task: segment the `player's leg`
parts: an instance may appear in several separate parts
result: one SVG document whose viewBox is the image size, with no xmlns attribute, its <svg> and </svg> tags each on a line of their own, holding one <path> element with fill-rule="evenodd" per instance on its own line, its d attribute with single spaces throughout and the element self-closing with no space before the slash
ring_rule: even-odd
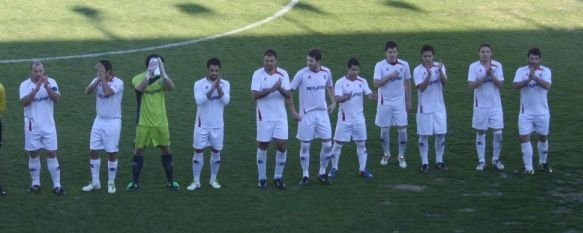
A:
<svg viewBox="0 0 583 233">
<path fill-rule="evenodd" d="M 429 168 L 428 153 L 429 149 L 428 140 L 429 135 L 433 135 L 433 122 L 428 114 L 424 113 L 416 113 L 417 130 L 417 134 L 419 135 L 418 143 L 419 151 L 421 159 L 421 163 L 420 172 L 428 172 Z"/>
<path fill-rule="evenodd" d="M 127 187 L 127 191 L 137 191 L 139 188 L 139 183 L 141 170 L 143 166 L 145 148 L 152 144 L 151 141 L 151 129 L 152 128 L 138 125 L 136 128 L 136 137 L 134 143 L 134 155 L 132 159 L 132 180 Z"/>
<path fill-rule="evenodd" d="M 549 147 L 547 137 L 549 130 L 550 114 L 545 114 L 536 117 L 535 126 L 536 131 L 538 135 L 538 143 L 537 147 L 539 155 L 539 168 L 543 171 L 547 173 L 552 173 L 552 170 L 547 160 L 548 156 L 548 151 Z"/>
<path fill-rule="evenodd" d="M 366 148 L 365 143 L 365 141 L 361 140 L 357 141 L 355 141 L 359 165 L 359 174 L 361 177 L 368 178 L 372 178 L 372 174 L 371 173 L 367 168 L 367 157 L 368 157 Z"/>
<path fill-rule="evenodd" d="M 106 135 L 104 139 L 104 149 L 108 156 L 108 162 L 107 166 L 108 176 L 108 193 L 115 193 L 116 191 L 115 181 L 117 173 L 118 163 L 117 153 L 119 150 L 119 144 L 121 133 L 121 128 L 122 124 L 121 119 L 110 120 L 106 131 Z"/>
<path fill-rule="evenodd" d="M 300 162 L 302 170 L 302 178 L 299 185 L 305 185 L 309 183 L 309 177 L 310 177 L 309 173 L 310 151 L 311 142 L 314 138 L 315 134 L 315 120 L 313 116 L 313 111 L 307 113 L 303 116 L 301 121 L 298 122 L 297 135 L 297 139 L 301 141 L 300 150 Z"/>
<path fill-rule="evenodd" d="M 386 105 L 381 105 L 377 105 L 377 110 L 375 119 L 375 123 L 380 129 L 380 136 L 381 144 L 383 151 L 383 156 L 380 162 L 381 165 L 387 165 L 389 160 L 391 156 L 390 151 L 390 128 L 392 120 L 392 115 L 390 111 L 390 106 Z"/>
<path fill-rule="evenodd" d="M 40 178 L 41 167 L 40 154 L 39 154 L 41 138 L 39 134 L 28 129 L 25 124 L 24 134 L 25 136 L 25 142 L 24 149 L 29 153 L 29 157 L 28 166 L 31 178 L 31 185 L 28 192 L 39 192 L 41 187 Z"/>
<path fill-rule="evenodd" d="M 99 175 L 100 175 L 101 160 L 99 154 L 99 150 L 104 149 L 104 136 L 106 127 L 97 117 L 94 121 L 91 131 L 90 138 L 90 147 L 89 158 L 90 172 L 92 180 L 88 185 L 82 187 L 82 191 L 87 192 L 100 189 L 101 188 Z"/>
<path fill-rule="evenodd" d="M 48 170 L 53 182 L 53 186 L 55 194 L 61 196 L 65 194 L 60 182 L 60 166 L 57 157 L 57 147 L 58 149 L 57 140 L 57 135 L 56 131 L 50 133 L 44 134 L 41 139 L 43 146 L 47 152 L 47 166 Z"/>
<path fill-rule="evenodd" d="M 436 162 L 436 167 L 438 170 L 442 170 L 446 171 L 449 168 L 445 165 L 444 158 L 444 153 L 446 144 L 445 137 L 447 130 L 447 118 L 446 114 L 445 109 L 440 110 L 442 111 L 438 111 L 432 114 L 434 130 L 436 136 L 435 140 Z"/>
<path fill-rule="evenodd" d="M 331 157 L 332 143 L 332 133 L 331 126 L 328 113 L 325 111 L 317 111 L 318 118 L 316 124 L 315 137 L 321 139 L 320 163 L 319 174 L 319 178 L 322 183 L 328 185 L 331 183 L 328 180 L 327 167 Z"/>
<path fill-rule="evenodd" d="M 193 133 L 193 144 L 194 154 L 192 160 L 193 182 L 186 189 L 190 191 L 193 191 L 201 187 L 200 178 L 202 170 L 204 166 L 204 156 L 203 158 L 204 149 L 210 145 L 209 138 L 211 133 L 206 129 L 198 127 L 195 127 Z"/>
<path fill-rule="evenodd" d="M 288 130 L 288 126 L 287 122 L 277 122 L 273 135 L 274 141 L 276 145 L 277 150 L 276 151 L 276 156 L 275 163 L 276 161 L 274 176 L 274 182 L 275 186 L 281 190 L 283 190 L 287 187 L 283 179 L 283 174 L 287 159 L 287 152 Z"/>
<path fill-rule="evenodd" d="M 518 119 L 518 124 L 520 139 L 522 155 L 524 166 L 524 174 L 532 175 L 534 174 L 533 163 L 533 149 L 530 140 L 530 135 L 534 129 L 533 121 L 533 117 L 526 114 L 520 113 Z"/>
<path fill-rule="evenodd" d="M 502 148 L 503 138 L 503 134 L 502 134 L 504 126 L 503 113 L 502 107 L 500 107 L 491 109 L 490 116 L 490 125 L 489 127 L 493 129 L 493 144 L 492 142 L 493 150 L 492 165 L 498 170 L 503 170 L 504 166 L 501 160 L 500 161 L 500 156 Z"/>
<path fill-rule="evenodd" d="M 213 188 L 218 189 L 222 186 L 219 183 L 217 178 L 220 167 L 221 161 L 221 150 L 223 149 L 224 131 L 224 127 L 219 129 L 212 129 L 210 134 L 211 152 L 212 152 L 210 158 L 211 175 L 209 183 Z"/>
<path fill-rule="evenodd" d="M 108 152 L 108 193 L 115 193 L 116 191 L 115 181 L 117 173 L 118 163 L 117 152 Z"/>
<path fill-rule="evenodd" d="M 170 138 L 169 131 L 168 127 L 154 127 L 156 128 L 151 128 L 152 130 L 151 138 L 154 146 L 159 148 L 161 159 L 161 165 L 164 169 L 167 181 L 166 187 L 170 190 L 176 191 L 180 189 L 179 183 L 174 179 L 173 172 L 174 163 L 173 162 L 173 158 L 172 154 L 170 150 Z"/>
<path fill-rule="evenodd" d="M 393 124 L 397 126 L 398 134 L 398 155 L 399 167 L 406 168 L 406 164 L 405 155 L 408 140 L 407 135 L 408 115 L 404 105 L 401 107 L 396 109 L 393 113 Z"/>
<path fill-rule="evenodd" d="M 267 183 L 266 182 L 267 178 L 266 174 L 267 160 L 267 152 L 269 145 L 269 143 L 273 137 L 272 133 L 274 125 L 273 122 L 257 121 L 257 135 L 256 139 L 258 143 L 258 146 L 256 154 L 256 159 L 258 174 L 258 188 L 263 189 L 267 187 Z"/>
<path fill-rule="evenodd" d="M 329 173 L 329 177 L 335 177 L 337 172 L 339 168 L 339 163 L 341 154 L 341 150 L 343 146 L 343 144 L 350 141 L 353 134 L 353 130 L 354 126 L 351 122 L 341 121 L 339 120 L 336 125 L 334 136 L 334 144 L 331 150 L 331 169 Z"/>
<path fill-rule="evenodd" d="M 474 106 L 473 109 L 472 124 L 472 128 L 476 129 L 476 136 L 475 143 L 478 160 L 478 162 L 475 169 L 478 171 L 483 171 L 486 165 L 485 161 L 486 139 L 486 132 L 488 128 L 488 122 L 489 116 L 487 108 L 479 108 Z"/>
</svg>

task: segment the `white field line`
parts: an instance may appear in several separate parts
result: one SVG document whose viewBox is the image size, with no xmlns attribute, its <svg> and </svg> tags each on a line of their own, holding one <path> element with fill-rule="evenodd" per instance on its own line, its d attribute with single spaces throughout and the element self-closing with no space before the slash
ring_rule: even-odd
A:
<svg viewBox="0 0 583 233">
<path fill-rule="evenodd" d="M 120 55 L 162 49 L 171 48 L 195 44 L 239 33 L 260 26 L 276 19 L 288 13 L 300 0 L 291 0 L 286 6 L 274 14 L 264 19 L 234 30 L 215 35 L 208 36 L 196 39 L 185 41 L 149 47 L 125 50 L 113 51 L 94 53 L 50 57 L 30 58 L 0 60 L 0 64 L 30 62 L 33 60 L 49 61 L 58 60 L 63 60 L 79 58 L 88 58 L 105 56 L 112 55 Z"/>
</svg>

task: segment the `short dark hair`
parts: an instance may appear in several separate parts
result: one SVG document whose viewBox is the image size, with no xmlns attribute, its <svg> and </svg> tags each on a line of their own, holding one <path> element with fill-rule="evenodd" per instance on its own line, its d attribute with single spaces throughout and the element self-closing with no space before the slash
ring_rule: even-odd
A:
<svg viewBox="0 0 583 233">
<path fill-rule="evenodd" d="M 435 54 L 434 47 L 430 45 L 424 45 L 423 47 L 422 45 L 421 54 L 422 54 L 427 51 L 431 51 L 434 56 Z"/>
<path fill-rule="evenodd" d="M 219 66 L 220 69 L 221 65 L 221 61 L 217 58 L 210 58 L 209 60 L 208 58 L 206 65 L 208 70 L 208 67 L 209 69 L 211 65 L 215 65 Z"/>
<path fill-rule="evenodd" d="M 479 47 L 479 51 L 482 49 L 480 48 L 486 47 L 490 49 L 492 52 L 492 46 L 491 45 L 487 43 L 484 43 L 480 45 Z"/>
<path fill-rule="evenodd" d="M 315 48 L 311 49 L 308 53 L 308 56 L 313 58 L 317 61 L 320 61 L 322 57 L 321 52 L 319 49 Z"/>
<path fill-rule="evenodd" d="M 387 41 L 385 44 L 385 52 L 390 48 L 394 48 L 398 49 L 398 46 L 396 42 L 394 41 Z"/>
<path fill-rule="evenodd" d="M 42 64 L 42 62 L 40 60 L 36 59 L 35 59 L 31 61 L 31 70 L 33 66 L 43 65 Z"/>
<path fill-rule="evenodd" d="M 360 63 L 357 58 L 352 57 L 352 58 L 349 59 L 347 63 L 347 68 L 349 68 L 354 65 L 356 66 L 360 66 Z"/>
<path fill-rule="evenodd" d="M 102 60 L 98 62 L 101 63 L 104 67 L 106 72 L 107 71 L 112 71 L 112 63 L 111 65 L 110 61 L 106 60 Z"/>
<path fill-rule="evenodd" d="M 542 57 L 542 56 L 541 52 L 539 48 L 535 47 L 536 48 L 532 48 L 528 50 L 528 52 L 527 56 L 533 55 L 538 56 L 540 57 L 538 58 Z"/>
<path fill-rule="evenodd" d="M 277 54 L 275 50 L 273 49 L 268 49 L 264 52 L 264 56 L 272 56 L 277 59 Z"/>
<path fill-rule="evenodd" d="M 149 65 L 150 60 L 155 57 L 156 57 L 160 58 L 162 62 L 165 62 L 165 60 L 161 55 L 155 54 L 150 54 L 150 56 L 149 54 L 145 60 L 145 67 L 147 68 Z"/>
</svg>

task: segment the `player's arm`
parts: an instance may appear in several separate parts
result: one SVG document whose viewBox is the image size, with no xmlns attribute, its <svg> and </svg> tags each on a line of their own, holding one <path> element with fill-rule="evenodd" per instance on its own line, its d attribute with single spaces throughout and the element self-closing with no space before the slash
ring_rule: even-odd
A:
<svg viewBox="0 0 583 233">
<path fill-rule="evenodd" d="M 327 89 L 328 95 L 331 101 L 331 103 L 332 104 L 328 105 L 328 113 L 331 114 L 334 110 L 336 106 L 336 98 L 335 98 L 333 86 L 329 86 L 325 89 Z"/>
<path fill-rule="evenodd" d="M 417 87 L 420 91 L 424 91 L 427 87 L 428 86 L 431 79 L 431 70 L 426 68 L 427 67 L 422 67 L 427 71 L 427 75 L 428 76 L 424 77 L 423 81 L 418 84 Z"/>
<path fill-rule="evenodd" d="M 468 87 L 471 89 L 473 89 L 477 88 L 483 84 L 487 78 L 488 75 L 487 74 L 483 77 L 478 79 L 473 71 L 473 65 L 471 65 L 468 72 Z"/>
<path fill-rule="evenodd" d="M 161 59 L 157 57 L 159 66 L 161 78 L 162 78 L 164 87 L 166 91 L 170 91 L 174 90 L 175 86 L 174 83 L 167 73 L 165 71 L 164 65 Z"/>
<path fill-rule="evenodd" d="M 521 72 L 520 74 L 520 70 L 521 69 L 517 70 L 513 84 L 513 88 L 516 90 L 519 90 L 527 86 L 530 81 L 532 81 L 532 77 L 530 74 L 527 79 L 519 81 L 516 80 L 520 80 Z M 532 74 L 532 69 L 531 72 Z"/>
<path fill-rule="evenodd" d="M 394 71 L 394 72 L 388 75 L 383 77 L 380 79 L 375 79 L 374 82 L 374 86 L 377 88 L 384 86 L 385 84 L 399 76 L 399 72 L 398 71 Z"/>
<path fill-rule="evenodd" d="M 499 89 L 501 89 L 503 85 L 503 80 L 500 80 L 496 74 L 494 72 L 490 71 L 490 76 L 494 85 Z"/>
<path fill-rule="evenodd" d="M 260 99 L 265 97 L 272 93 L 272 92 L 279 91 L 280 88 L 281 90 L 281 86 L 282 82 L 280 78 L 272 87 L 258 91 L 252 91 L 252 93 L 255 100 Z"/>
<path fill-rule="evenodd" d="M 405 97 L 406 109 L 408 112 L 411 108 L 411 83 L 410 79 L 405 79 L 404 82 Z"/>
<path fill-rule="evenodd" d="M 46 89 L 47 93 L 48 94 L 50 99 L 54 102 L 58 102 L 60 99 L 60 94 L 55 90 L 58 90 L 58 87 L 52 87 L 49 82 L 48 77 L 45 77 L 45 83 L 43 84 L 45 89 Z"/>
<path fill-rule="evenodd" d="M 98 77 L 95 77 L 91 82 L 86 88 L 84 93 L 88 95 L 94 92 L 98 85 L 101 81 Z"/>
<path fill-rule="evenodd" d="M 224 105 L 227 105 L 230 101 L 230 86 L 229 82 L 225 81 L 224 80 L 224 85 L 223 87 L 219 86 L 218 87 L 217 89 L 219 92 L 220 99 Z"/>
<path fill-rule="evenodd" d="M 141 93 L 143 93 L 146 89 L 150 79 L 152 75 L 151 70 L 150 72 L 149 70 L 145 72 L 145 75 L 143 80 L 139 81 L 139 83 L 135 86 L 135 90 Z"/>
<path fill-rule="evenodd" d="M 204 91 L 200 86 L 198 82 L 197 81 L 194 85 L 194 98 L 197 105 L 202 105 L 206 103 L 209 99 Z"/>
<path fill-rule="evenodd" d="M 447 78 L 445 70 L 445 66 L 440 62 L 438 66 L 439 77 L 440 83 L 441 81 L 442 86 L 446 86 L 447 84 Z"/>
<path fill-rule="evenodd" d="M 296 121 L 301 121 L 301 117 L 297 111 L 296 110 L 294 100 L 293 93 L 290 93 L 290 94 L 289 98 L 286 98 L 286 101 L 288 105 L 289 110 L 290 108 L 290 113 L 294 119 L 298 120 Z"/>
<path fill-rule="evenodd" d="M 549 90 L 551 86 L 551 83 L 535 75 L 535 72 L 533 71 L 530 76 L 531 76 L 531 79 L 538 83 L 539 86 L 544 89 Z"/>
</svg>

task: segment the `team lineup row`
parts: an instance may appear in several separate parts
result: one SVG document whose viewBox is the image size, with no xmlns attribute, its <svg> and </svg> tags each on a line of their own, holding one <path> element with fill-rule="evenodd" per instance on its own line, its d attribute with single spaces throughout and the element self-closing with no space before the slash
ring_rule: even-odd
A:
<svg viewBox="0 0 583 233">
<path fill-rule="evenodd" d="M 405 154 L 407 143 L 407 113 L 411 108 L 411 78 L 417 91 L 418 99 L 416 118 L 419 150 L 421 158 L 420 172 L 429 172 L 428 137 L 435 135 L 436 169 L 447 170 L 444 158 L 447 119 L 443 90 L 447 83 L 446 67 L 442 63 L 434 61 L 434 48 L 428 44 L 421 48 L 422 63 L 415 67 L 412 74 L 408 63 L 398 57 L 398 46 L 393 40 L 385 43 L 385 58 L 375 65 L 373 80 L 378 91 L 374 94 L 367 81 L 359 75 L 360 62 L 354 58 L 348 59 L 346 74 L 334 83 L 331 71 L 320 63 L 322 56 L 318 49 L 311 49 L 307 55 L 307 66 L 298 71 L 291 81 L 286 71 L 278 67 L 276 50 L 268 49 L 263 56 L 264 65 L 253 73 L 250 91 L 256 101 L 258 188 L 267 188 L 267 150 L 272 140 L 276 146 L 273 182 L 278 189 L 286 190 L 283 174 L 287 159 L 288 126 L 286 104 L 291 115 L 298 123 L 296 138 L 301 142 L 299 155 L 302 171 L 301 186 L 310 183 L 309 167 L 311 142 L 315 139 L 321 140 L 319 171 L 317 178 L 322 184 L 331 185 L 329 178 L 337 176 L 342 145 L 353 140 L 356 145 L 359 164 L 359 175 L 366 178 L 373 176 L 367 168 L 368 157 L 365 143 L 367 136 L 363 106 L 365 99 L 378 102 L 375 123 L 380 128 L 383 152 L 380 165 L 387 165 L 391 157 L 390 142 L 390 127 L 397 128 L 398 162 L 400 168 L 407 168 Z M 133 78 L 132 83 L 137 95 L 137 120 L 134 155 L 132 159 L 132 180 L 127 186 L 126 191 L 137 191 L 140 187 L 139 183 L 145 148 L 156 147 L 160 150 L 161 162 L 166 174 L 168 190 L 180 190 L 180 185 L 174 179 L 172 158 L 165 103 L 165 93 L 174 89 L 174 83 L 165 71 L 163 56 L 152 54 L 145 59 L 146 70 Z M 47 151 L 47 166 L 53 182 L 53 191 L 60 196 L 66 194 L 60 183 L 60 170 L 57 158 L 57 137 L 52 106 L 61 99 L 57 82 L 46 75 L 41 61 L 32 61 L 30 77 L 20 84 L 20 100 L 24 108 L 25 149 L 29 154 L 29 169 L 32 180 L 29 192 L 41 191 L 40 178 L 41 165 L 39 151 Z M 207 76 L 194 83 L 194 98 L 197 106 L 193 138 L 194 155 L 192 159 L 193 181 L 186 190 L 193 191 L 201 187 L 200 177 L 204 162 L 203 151 L 210 147 L 211 154 L 209 159 L 211 174 L 209 184 L 216 189 L 222 188 L 217 178 L 220 165 L 224 134 L 223 110 L 230 100 L 230 83 L 220 76 L 221 62 L 216 57 L 207 61 Z M 94 66 L 98 74 L 85 89 L 86 94 L 96 93 L 96 115 L 90 137 L 90 168 L 92 181 L 81 189 L 87 192 L 101 189 L 99 150 L 108 153 L 108 193 L 116 193 L 117 155 L 121 129 L 121 107 L 124 83 L 112 73 L 112 63 L 102 59 Z M 550 117 L 547 96 L 551 83 L 551 70 L 541 64 L 541 52 L 537 47 L 528 50 L 528 65 L 518 68 L 513 83 L 514 88 L 520 90 L 519 130 L 525 174 L 534 175 L 533 151 L 529 135 L 535 131 L 538 135 L 539 165 L 544 172 L 553 172 L 547 162 L 549 125 Z M 492 129 L 493 139 L 492 166 L 499 171 L 505 169 L 500 157 L 502 140 L 503 114 L 499 90 L 504 80 L 501 63 L 492 59 L 492 46 L 483 43 L 478 49 L 479 60 L 469 65 L 468 84 L 474 91 L 474 101 L 472 127 L 476 129 L 477 171 L 482 171 L 486 166 L 485 150 L 487 129 Z M 333 136 L 329 116 L 335 109 L 339 103 L 336 128 Z M 299 107 L 297 111 L 292 94 L 297 90 L 299 95 Z M 327 92 L 330 104 L 326 99 Z"/>
</svg>

